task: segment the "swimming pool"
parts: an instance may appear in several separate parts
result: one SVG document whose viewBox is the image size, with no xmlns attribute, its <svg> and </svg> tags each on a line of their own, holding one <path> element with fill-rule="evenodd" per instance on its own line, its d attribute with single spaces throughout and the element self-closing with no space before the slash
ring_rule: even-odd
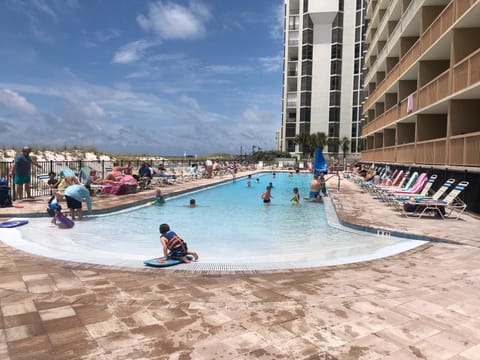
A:
<svg viewBox="0 0 480 360">
<path fill-rule="evenodd" d="M 277 173 L 274 179 L 269 172 L 249 179 L 243 179 L 168 199 L 165 205 L 143 206 L 107 215 L 92 217 L 86 221 L 76 223 L 74 229 L 60 229 L 50 224 L 48 218 L 30 219 L 29 225 L 21 227 L 16 230 L 9 229 L 9 236 L 2 236 L 10 245 L 35 254 L 68 260 L 100 264 L 134 267 L 143 267 L 143 260 L 162 255 L 158 228 L 161 223 L 168 223 L 173 231 L 186 240 L 190 248 L 200 254 L 200 262 L 180 267 L 195 269 L 269 269 L 320 266 L 356 262 L 385 256 L 403 251 L 424 243 L 420 241 L 383 236 L 350 229 L 339 224 L 330 201 L 321 204 L 302 201 L 301 205 L 292 205 L 290 200 L 293 196 L 292 188 L 298 187 L 302 198 L 308 195 L 310 176 L 306 174 Z M 270 205 L 264 205 L 261 196 L 269 182 L 273 182 L 272 201 Z M 195 208 L 188 208 L 189 198 L 195 198 L 197 204 Z M 245 186 L 250 179 L 251 187 Z"/>
</svg>

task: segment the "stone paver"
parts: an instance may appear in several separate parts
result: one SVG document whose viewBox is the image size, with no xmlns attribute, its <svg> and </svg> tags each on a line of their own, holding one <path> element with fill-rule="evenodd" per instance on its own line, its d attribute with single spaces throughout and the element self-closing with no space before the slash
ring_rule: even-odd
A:
<svg viewBox="0 0 480 360">
<path fill-rule="evenodd" d="M 331 191 L 341 219 L 358 225 L 441 237 L 458 243 L 434 242 L 395 256 L 363 263 L 312 269 L 241 273 L 205 273 L 174 270 L 167 273 L 153 269 L 133 270 L 57 261 L 29 255 L 0 243 L 0 359 L 302 359 L 480 359 L 480 242 L 475 234 L 480 228 L 478 219 L 468 216 L 461 221 L 404 218 L 360 191 L 352 182 L 343 179 L 340 191 Z M 123 199 L 132 202 L 147 199 L 151 194 L 141 194 Z M 25 212 L 35 212 L 35 206 L 26 203 Z M 97 209 L 108 207 L 96 198 Z M 182 191 L 196 183 L 190 183 L 175 189 Z"/>
</svg>

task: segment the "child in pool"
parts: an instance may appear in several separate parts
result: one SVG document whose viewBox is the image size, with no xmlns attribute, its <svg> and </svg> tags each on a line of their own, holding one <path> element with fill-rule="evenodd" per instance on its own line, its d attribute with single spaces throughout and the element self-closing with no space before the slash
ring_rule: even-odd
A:
<svg viewBox="0 0 480 360">
<path fill-rule="evenodd" d="M 299 205 L 300 203 L 300 198 L 299 191 L 297 187 L 294 187 L 293 190 L 294 196 L 291 200 L 292 204 L 295 205 Z"/>
<path fill-rule="evenodd" d="M 160 239 L 163 249 L 164 257 L 157 259 L 160 262 L 165 262 L 168 258 L 180 260 L 185 263 L 190 263 L 191 261 L 186 255 L 191 255 L 196 262 L 198 259 L 198 255 L 195 251 L 188 250 L 187 243 L 182 239 L 174 232 L 170 230 L 169 224 L 161 224 L 159 228 L 160 234 L 161 234 Z"/>
<path fill-rule="evenodd" d="M 269 204 L 271 202 L 271 198 L 273 198 L 273 196 L 271 194 L 271 187 L 267 185 L 266 190 L 262 195 L 261 198 L 262 196 L 263 201 L 265 204 Z"/>
<path fill-rule="evenodd" d="M 51 223 L 56 225 L 56 215 L 62 213 L 62 208 L 60 204 L 59 203 L 62 199 L 63 198 L 63 194 L 59 191 L 52 195 L 48 202 L 47 209 L 48 214 L 52 217 Z"/>
<path fill-rule="evenodd" d="M 164 198 L 160 189 L 156 189 L 155 194 L 154 200 L 151 202 L 150 203 L 150 204 L 155 205 L 163 205 L 165 202 L 165 198 Z"/>
</svg>

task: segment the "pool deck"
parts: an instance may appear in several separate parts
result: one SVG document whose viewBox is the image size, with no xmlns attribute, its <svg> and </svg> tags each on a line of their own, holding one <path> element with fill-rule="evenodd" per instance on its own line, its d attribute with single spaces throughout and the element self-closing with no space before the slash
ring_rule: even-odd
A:
<svg viewBox="0 0 480 360">
<path fill-rule="evenodd" d="M 460 220 L 406 218 L 364 193 L 350 180 L 342 180 L 338 192 L 336 177 L 327 182 L 341 221 L 362 227 L 414 234 L 447 240 L 430 242 L 420 247 L 391 257 L 355 264 L 307 269 L 228 273 L 151 269 L 133 270 L 60 261 L 30 255 L 0 243 L 0 359 L 321 359 L 480 359 L 480 219 L 467 214 Z M 148 201 L 153 195 L 153 189 L 135 194 L 94 198 L 94 210 L 103 211 L 128 204 Z M 0 209 L 0 217 L 44 214 L 46 199 L 23 201 L 22 208 Z M 172 194 L 217 181 L 205 179 L 161 188 L 164 194 Z"/>
</svg>

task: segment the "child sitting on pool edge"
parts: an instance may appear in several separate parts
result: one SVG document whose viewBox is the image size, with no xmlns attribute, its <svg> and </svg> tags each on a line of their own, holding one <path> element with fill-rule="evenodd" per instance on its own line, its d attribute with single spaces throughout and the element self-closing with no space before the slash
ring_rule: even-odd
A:
<svg viewBox="0 0 480 360">
<path fill-rule="evenodd" d="M 169 224 L 160 224 L 159 230 L 161 235 L 160 240 L 162 244 L 164 255 L 164 257 L 157 260 L 160 262 L 165 262 L 168 258 L 180 260 L 185 263 L 190 263 L 191 261 L 186 255 L 191 255 L 195 261 L 199 260 L 196 252 L 188 250 L 187 243 L 182 239 L 174 232 L 170 230 Z"/>
</svg>

